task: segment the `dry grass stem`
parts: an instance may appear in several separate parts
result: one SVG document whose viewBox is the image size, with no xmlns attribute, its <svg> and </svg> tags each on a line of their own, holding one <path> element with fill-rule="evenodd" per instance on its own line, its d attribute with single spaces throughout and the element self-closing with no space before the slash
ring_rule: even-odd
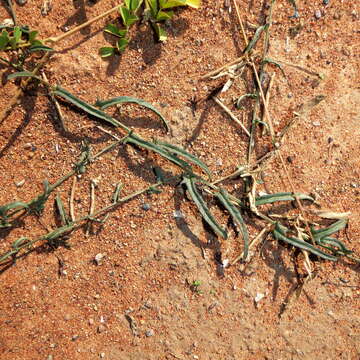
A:
<svg viewBox="0 0 360 360">
<path fill-rule="evenodd" d="M 76 190 L 77 177 L 75 176 L 74 175 L 73 180 L 71 191 L 69 202 L 70 216 L 72 222 L 76 221 L 75 220 L 74 203 L 75 190 Z"/>
<path fill-rule="evenodd" d="M 233 120 L 242 128 L 246 135 L 250 137 L 250 133 L 249 132 L 236 116 L 235 116 L 227 106 L 221 102 L 222 101 L 215 96 L 212 98 L 216 104 L 218 104 L 231 118 Z"/>
</svg>

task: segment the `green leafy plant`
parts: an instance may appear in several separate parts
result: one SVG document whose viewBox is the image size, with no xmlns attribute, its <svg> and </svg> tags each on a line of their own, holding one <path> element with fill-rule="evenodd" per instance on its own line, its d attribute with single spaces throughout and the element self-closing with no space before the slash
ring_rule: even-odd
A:
<svg viewBox="0 0 360 360">
<path fill-rule="evenodd" d="M 106 57 L 123 52 L 126 48 L 129 42 L 129 30 L 131 26 L 142 19 L 150 23 L 156 34 L 157 38 L 160 42 L 167 40 L 167 33 L 161 24 L 173 17 L 174 13 L 172 9 L 181 6 L 189 6 L 193 8 L 200 8 L 201 0 L 125 0 L 124 4 L 119 7 L 119 11 L 123 27 L 119 27 L 111 23 L 107 25 L 104 30 L 107 33 L 113 35 L 116 39 L 116 45 L 112 47 L 100 47 L 99 52 L 102 57 Z"/>
</svg>

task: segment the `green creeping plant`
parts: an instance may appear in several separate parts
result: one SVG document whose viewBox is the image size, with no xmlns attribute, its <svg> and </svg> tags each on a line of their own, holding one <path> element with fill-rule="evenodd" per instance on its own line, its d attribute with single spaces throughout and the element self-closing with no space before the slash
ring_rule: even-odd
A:
<svg viewBox="0 0 360 360">
<path fill-rule="evenodd" d="M 141 20 L 150 23 L 150 24 L 154 31 L 158 40 L 162 42 L 167 40 L 167 34 L 161 25 L 165 21 L 169 20 L 173 17 L 174 13 L 171 9 L 181 6 L 188 6 L 196 9 L 200 7 L 201 3 L 201 0 L 126 0 L 119 8 L 121 20 L 123 26 L 121 28 L 113 24 L 109 24 L 105 27 L 104 31 L 116 37 L 116 45 L 112 47 L 101 47 L 99 50 L 100 55 L 105 58 L 117 54 L 119 54 L 125 50 L 129 42 L 128 33 L 129 35 L 129 29 L 132 25 Z"/>
</svg>

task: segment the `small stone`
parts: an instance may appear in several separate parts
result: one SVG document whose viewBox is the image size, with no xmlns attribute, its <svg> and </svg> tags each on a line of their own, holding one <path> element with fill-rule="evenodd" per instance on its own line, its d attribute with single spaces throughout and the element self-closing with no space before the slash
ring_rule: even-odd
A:
<svg viewBox="0 0 360 360">
<path fill-rule="evenodd" d="M 183 219 L 184 218 L 184 214 L 179 210 L 175 210 L 173 213 L 173 217 L 176 218 L 181 219 L 179 218 Z"/>
<path fill-rule="evenodd" d="M 22 6 L 26 4 L 27 2 L 27 0 L 17 0 L 17 3 Z"/>
<path fill-rule="evenodd" d="M 93 325 L 94 323 L 94 319 L 90 318 L 88 321 L 89 326 L 90 325 Z"/>
<path fill-rule="evenodd" d="M 103 325 L 101 324 L 97 327 L 97 331 L 99 334 L 104 332 L 106 329 L 107 328 Z"/>
<path fill-rule="evenodd" d="M 105 255 L 101 253 L 97 253 L 99 254 L 96 254 L 94 260 L 96 264 L 97 266 L 98 264 L 98 266 L 102 264 L 102 261 L 105 256 Z"/>
<path fill-rule="evenodd" d="M 289 163 L 293 163 L 293 158 L 290 156 L 289 156 L 286 158 Z"/>
<path fill-rule="evenodd" d="M 101 358 L 105 358 L 105 353 L 103 352 L 99 354 L 100 359 Z"/>
<path fill-rule="evenodd" d="M 2 26 L 7 27 L 13 27 L 15 25 L 13 19 L 9 18 L 7 18 L 3 20 L 1 24 Z"/>
<path fill-rule="evenodd" d="M 330 1 L 331 0 L 323 0 L 323 4 L 326 5 L 328 5 Z"/>
<path fill-rule="evenodd" d="M 318 121 L 314 121 L 312 124 L 313 126 L 317 126 L 317 127 L 321 125 L 322 124 Z"/>
<path fill-rule="evenodd" d="M 29 150 L 30 150 L 34 147 L 33 146 L 31 143 L 28 143 L 24 144 L 24 149 Z"/>
<path fill-rule="evenodd" d="M 321 11 L 317 9 L 314 14 L 316 19 L 320 19 L 322 16 L 322 15 Z"/>
<path fill-rule="evenodd" d="M 355 183 L 351 183 L 350 186 L 353 188 L 357 188 L 358 186 L 359 185 Z"/>
<path fill-rule="evenodd" d="M 56 346 L 56 344 L 55 343 L 51 343 L 50 346 L 50 348 L 55 348 Z"/>
<path fill-rule="evenodd" d="M 68 321 L 71 319 L 71 315 L 70 314 L 66 314 L 64 317 L 65 320 Z"/>
<path fill-rule="evenodd" d="M 47 360 L 53 360 L 53 356 L 52 355 L 48 355 Z"/>
<path fill-rule="evenodd" d="M 147 329 L 145 333 L 146 337 L 150 337 L 154 336 L 155 332 L 154 334 L 154 330 L 150 329 L 148 331 Z"/>
<path fill-rule="evenodd" d="M 79 335 L 75 334 L 77 335 L 73 335 L 71 339 L 72 341 L 76 341 L 79 337 Z"/>
<path fill-rule="evenodd" d="M 265 297 L 266 296 L 262 293 L 257 293 L 254 299 L 255 303 L 257 303 Z"/>
<path fill-rule="evenodd" d="M 16 186 L 18 187 L 22 187 L 25 183 L 25 179 L 24 179 L 20 181 L 15 183 Z"/>
<path fill-rule="evenodd" d="M 143 204 L 142 204 L 141 208 L 145 211 L 151 210 L 149 209 L 151 208 L 150 204 L 145 203 Z"/>
<path fill-rule="evenodd" d="M 216 160 L 216 166 L 222 166 L 223 164 L 223 162 L 221 158 L 220 158 Z"/>
<path fill-rule="evenodd" d="M 341 18 L 341 14 L 339 12 L 335 12 L 333 16 L 334 21 L 335 20 L 339 20 Z"/>
</svg>

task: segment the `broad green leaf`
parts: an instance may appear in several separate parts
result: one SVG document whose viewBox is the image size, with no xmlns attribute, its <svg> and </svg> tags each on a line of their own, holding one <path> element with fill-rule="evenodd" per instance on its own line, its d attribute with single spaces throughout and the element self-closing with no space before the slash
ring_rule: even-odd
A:
<svg viewBox="0 0 360 360">
<path fill-rule="evenodd" d="M 265 204 L 273 203 L 279 201 L 293 201 L 295 200 L 295 196 L 300 200 L 304 200 L 315 201 L 312 197 L 305 194 L 298 193 L 294 194 L 289 192 L 283 193 L 278 193 L 261 196 L 256 198 L 255 206 L 259 206 Z"/>
<path fill-rule="evenodd" d="M 123 52 L 126 48 L 129 42 L 129 40 L 124 38 L 122 38 L 118 40 L 116 44 L 117 48 L 119 52 Z"/>
<path fill-rule="evenodd" d="M 174 14 L 173 11 L 166 11 L 168 12 L 163 11 L 159 11 L 157 14 L 156 19 L 158 21 L 164 21 L 168 20 L 172 18 Z"/>
<path fill-rule="evenodd" d="M 136 98 L 127 96 L 119 96 L 121 97 L 116 97 L 108 100 L 100 101 L 98 100 L 95 104 L 95 106 L 101 108 L 99 109 L 103 110 L 111 106 L 112 106 L 123 103 L 134 103 L 144 107 L 152 111 L 159 116 L 164 123 L 165 126 L 168 131 L 170 130 L 169 126 L 166 120 L 160 112 L 151 104 L 141 99 Z"/>
<path fill-rule="evenodd" d="M 127 30 L 125 29 L 120 29 L 115 25 L 110 23 L 109 25 L 108 23 L 104 29 L 104 31 L 118 37 L 125 37 L 127 33 Z"/>
<path fill-rule="evenodd" d="M 122 126 L 122 124 L 105 113 L 97 108 L 91 105 L 76 97 L 64 89 L 59 86 L 56 86 L 54 91 L 53 92 L 54 95 L 63 99 L 71 103 L 77 107 L 81 109 L 90 115 L 91 115 L 97 118 L 105 121 L 116 127 Z"/>
<path fill-rule="evenodd" d="M 100 56 L 104 58 L 107 57 L 115 55 L 117 49 L 113 47 L 101 47 L 99 50 L 99 52 Z"/>
<path fill-rule="evenodd" d="M 157 141 L 154 142 L 159 145 L 166 150 L 171 153 L 175 153 L 176 155 L 184 157 L 187 160 L 193 163 L 201 168 L 206 172 L 209 177 L 211 177 L 211 173 L 207 166 L 199 159 L 193 155 L 182 149 L 174 145 L 163 142 L 157 140 Z"/>
<path fill-rule="evenodd" d="M 157 23 L 154 23 L 153 26 L 155 30 L 157 37 L 160 42 L 166 41 L 167 39 L 167 34 L 165 30 Z"/>
<path fill-rule="evenodd" d="M 144 0 L 125 0 L 126 7 L 130 10 L 134 12 L 140 7 L 143 1 Z"/>
<path fill-rule="evenodd" d="M 197 9 L 201 6 L 201 0 L 186 0 L 186 5 L 191 7 Z"/>
<path fill-rule="evenodd" d="M 276 240 L 280 240 L 285 242 L 298 248 L 305 250 L 326 260 L 336 261 L 337 259 L 336 257 L 328 254 L 324 252 L 310 244 L 306 242 L 296 238 L 286 236 L 288 229 L 284 226 L 278 223 L 277 222 L 273 231 L 273 234 Z"/>
<path fill-rule="evenodd" d="M 160 1 L 160 6 L 163 10 L 164 9 L 172 8 L 180 6 L 185 6 L 186 4 L 186 0 L 167 0 L 163 1 Z"/>
<path fill-rule="evenodd" d="M 120 8 L 120 12 L 123 22 L 126 27 L 129 27 L 137 21 L 140 19 L 135 15 L 130 12 L 130 10 L 123 6 L 121 7 Z"/>
<path fill-rule="evenodd" d="M 204 219 L 214 231 L 218 235 L 227 240 L 227 234 L 225 230 L 219 225 L 214 217 L 211 213 L 206 203 L 198 191 L 194 182 L 194 177 L 185 176 L 183 179 L 183 182 L 186 186 L 189 192 L 192 199 L 195 203 Z"/>
<path fill-rule="evenodd" d="M 8 32 L 5 30 L 3 30 L 0 36 L 0 50 L 4 50 L 8 44 L 9 42 L 10 41 Z"/>
<path fill-rule="evenodd" d="M 131 143 L 135 145 L 152 151 L 157 153 L 163 157 L 169 160 L 183 169 L 188 172 L 192 172 L 191 166 L 187 163 L 181 159 L 180 159 L 174 155 L 170 154 L 169 152 L 165 150 L 161 147 L 156 144 L 147 141 L 143 139 L 132 133 L 131 132 L 124 142 L 125 143 Z"/>
<path fill-rule="evenodd" d="M 151 15 L 155 18 L 157 13 L 158 13 L 159 10 L 158 5 L 158 0 L 145 0 L 150 9 L 151 13 Z"/>
<path fill-rule="evenodd" d="M 315 230 L 314 228 L 311 228 L 311 231 L 314 238 L 315 242 L 321 242 L 322 239 L 327 237 L 334 233 L 335 233 L 345 228 L 347 224 L 347 219 L 341 219 L 334 223 L 330 226 L 326 228 L 322 229 Z"/>
<path fill-rule="evenodd" d="M 220 192 L 216 193 L 216 197 L 219 199 L 223 206 L 227 209 L 231 216 L 234 222 L 238 227 L 241 233 L 244 240 L 244 250 L 243 252 L 244 256 L 244 260 L 247 258 L 248 254 L 249 241 L 249 237 L 248 232 L 243 219 L 240 212 L 239 211 L 231 202 L 229 198 L 228 194 L 225 189 L 220 189 Z"/>
<path fill-rule="evenodd" d="M 22 31 L 19 26 L 15 26 L 13 34 L 13 36 L 15 40 L 16 44 L 18 44 L 20 39 L 21 39 Z"/>
<path fill-rule="evenodd" d="M 40 44 L 42 45 L 32 45 L 29 49 L 30 53 L 31 52 L 41 51 L 50 52 L 55 50 L 53 48 Z"/>
<path fill-rule="evenodd" d="M 251 51 L 256 44 L 260 37 L 260 36 L 264 30 L 265 31 L 268 28 L 269 24 L 265 24 L 257 28 L 257 29 L 253 37 L 249 43 L 248 44 L 244 51 L 244 55 L 245 54 Z"/>
</svg>

